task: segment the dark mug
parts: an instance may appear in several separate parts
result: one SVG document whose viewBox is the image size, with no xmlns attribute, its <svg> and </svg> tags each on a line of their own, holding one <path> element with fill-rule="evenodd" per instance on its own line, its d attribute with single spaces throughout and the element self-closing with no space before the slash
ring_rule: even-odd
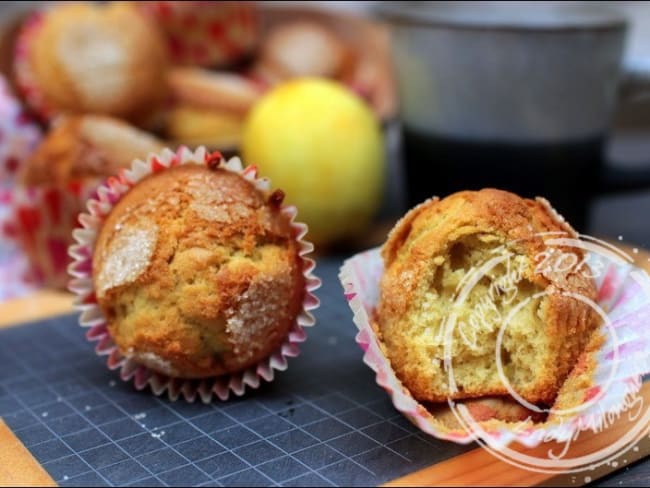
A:
<svg viewBox="0 0 650 488">
<path fill-rule="evenodd" d="M 398 82 L 406 173 L 408 205 L 412 206 L 433 195 L 444 195 L 460 190 L 493 187 L 509 190 L 528 197 L 543 196 L 579 230 L 584 231 L 589 203 L 595 195 L 610 191 L 650 186 L 650 171 L 613 171 L 604 161 L 605 145 L 615 107 L 622 95 L 632 96 L 648 89 L 643 77 L 623 76 L 622 62 L 627 25 L 624 17 L 617 12 L 592 5 L 516 2 L 407 2 L 381 5 L 380 12 L 392 25 L 392 47 Z"/>
</svg>

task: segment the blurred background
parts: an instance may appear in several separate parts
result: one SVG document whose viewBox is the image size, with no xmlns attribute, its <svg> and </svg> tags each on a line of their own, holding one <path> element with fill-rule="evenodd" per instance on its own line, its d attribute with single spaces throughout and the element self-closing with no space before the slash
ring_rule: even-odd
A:
<svg viewBox="0 0 650 488">
<path fill-rule="evenodd" d="M 1 299 L 16 295 L 36 286 L 64 287 L 71 232 L 86 201 L 99 184 L 135 159 L 168 147 L 203 145 L 257 166 L 298 207 L 320 254 L 345 255 L 383 243 L 389 229 L 409 208 L 431 196 L 490 186 L 514 191 L 526 197 L 543 196 L 581 232 L 650 249 L 650 105 L 650 2 L 367 2 L 166 2 L 1 2 L 0 7 L 0 215 L 2 234 L 0 258 Z"/>
</svg>

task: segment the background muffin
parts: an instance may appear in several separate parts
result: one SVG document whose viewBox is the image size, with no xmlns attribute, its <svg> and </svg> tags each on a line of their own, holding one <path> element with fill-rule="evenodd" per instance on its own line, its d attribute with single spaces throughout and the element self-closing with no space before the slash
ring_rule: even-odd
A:
<svg viewBox="0 0 650 488">
<path fill-rule="evenodd" d="M 130 165 L 134 159 L 146 157 L 150 152 L 158 152 L 162 147 L 161 142 L 153 136 L 117 119 L 103 116 L 87 115 L 83 116 L 63 116 L 56 120 L 47 136 L 27 161 L 19 175 L 20 183 L 26 186 L 43 185 L 52 185 L 64 190 L 70 185 L 77 185 L 82 182 L 95 183 L 109 176 L 116 175 L 120 169 Z"/>
<path fill-rule="evenodd" d="M 110 115 L 141 123 L 149 120 L 164 98 L 166 93 L 165 72 L 167 66 L 165 45 L 161 35 L 155 26 L 133 6 L 122 2 L 91 4 L 78 3 L 58 5 L 48 11 L 37 14 L 25 25 L 18 41 L 15 62 L 17 83 L 34 109 L 46 118 L 59 113 L 93 113 Z"/>
<path fill-rule="evenodd" d="M 165 118 L 165 132 L 168 139 L 176 143 L 194 146 L 202 145 L 221 150 L 236 148 L 241 141 L 244 121 L 246 115 L 262 96 L 262 90 L 257 84 L 242 76 L 233 73 L 212 71 L 196 68 L 174 68 L 169 71 L 168 77 L 171 99 L 171 103 Z"/>
<path fill-rule="evenodd" d="M 378 311 L 379 329 L 392 365 L 398 377 L 418 400 L 431 401 L 509 394 L 497 372 L 495 346 L 497 335 L 509 314 L 513 315 L 505 330 L 501 347 L 501 358 L 506 376 L 517 393 L 530 402 L 552 403 L 560 387 L 598 323 L 596 314 L 585 302 L 567 295 L 576 294 L 587 299 L 595 299 L 596 289 L 590 275 L 574 268 L 541 270 L 537 267 L 543 252 L 549 249 L 541 233 L 558 232 L 565 237 L 575 237 L 574 231 L 556 215 L 544 200 L 527 200 L 507 192 L 488 189 L 477 192 L 459 192 L 442 200 L 432 199 L 411 210 L 394 228 L 382 250 L 386 270 L 381 282 L 381 295 Z M 460 306 L 451 308 L 463 278 L 500 254 L 508 252 L 509 259 L 496 265 L 478 281 Z M 453 312 L 458 316 L 450 350 L 458 391 L 450 392 L 448 374 L 444 367 L 445 336 L 442 321 Z M 566 249 L 579 262 L 584 258 L 580 249 Z M 503 280 L 517 272 L 518 280 L 512 283 Z M 482 307 L 486 314 L 474 321 Z M 486 296 L 492 308 L 483 307 Z"/>
<path fill-rule="evenodd" d="M 121 121 L 107 117 L 86 115 L 59 118 L 31 156 L 24 161 L 17 178 L 18 183 L 7 226 L 10 234 L 19 242 L 29 259 L 35 281 L 59 288 L 65 287 L 68 280 L 66 266 L 70 261 L 66 251 L 72 240 L 72 231 L 78 224 L 78 214 L 83 211 L 86 200 L 93 195 L 98 185 L 109 176 L 116 175 L 120 169 L 130 165 L 135 158 L 144 158 L 150 153 L 160 151 L 161 145 L 157 139 Z"/>
<path fill-rule="evenodd" d="M 281 193 L 266 195 L 241 176 L 220 168 L 211 170 L 200 164 L 187 164 L 148 176 L 129 191 L 115 206 L 101 228 L 93 257 L 93 281 L 98 301 L 107 322 L 110 333 L 121 353 L 163 374 L 181 378 L 205 378 L 239 371 L 266 357 L 283 342 L 301 309 L 305 286 L 298 246 L 288 218 L 280 212 Z"/>
</svg>

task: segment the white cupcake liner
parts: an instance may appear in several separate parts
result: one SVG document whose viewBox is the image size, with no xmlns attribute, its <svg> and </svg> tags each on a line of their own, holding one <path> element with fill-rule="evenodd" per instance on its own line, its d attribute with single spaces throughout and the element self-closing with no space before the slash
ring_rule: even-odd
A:
<svg viewBox="0 0 650 488">
<path fill-rule="evenodd" d="M 646 272 L 622 259 L 607 259 L 601 278 L 597 279 L 598 296 L 597 303 L 606 311 L 612 327 L 603 328 L 604 344 L 592 352 L 584 352 L 580 359 L 585 364 L 596 364 L 584 371 L 575 369 L 567 380 L 567 385 L 589 385 L 574 392 L 570 387 L 561 389 L 556 404 L 564 399 L 572 406 L 584 405 L 584 409 L 575 413 L 566 413 L 561 416 L 550 414 L 546 422 L 525 425 L 496 421 L 481 422 L 478 429 L 453 428 L 441 422 L 413 397 L 397 377 L 382 349 L 383 345 L 376 335 L 371 323 L 374 311 L 379 299 L 379 284 L 384 271 L 380 248 L 375 248 L 356 255 L 344 262 L 339 277 L 359 331 L 355 340 L 365 352 L 362 360 L 376 373 L 376 382 L 388 392 L 395 407 L 424 432 L 437 438 L 464 444 L 477 440 L 485 441 L 492 448 L 499 449 L 515 441 L 529 448 L 550 440 L 565 441 L 574 435 L 578 429 L 601 425 L 606 416 L 621 411 L 627 396 L 637 393 L 642 383 L 641 376 L 650 372 L 650 279 Z M 569 379 L 580 380 L 569 384 Z M 609 332 L 614 329 L 615 337 Z"/>
<path fill-rule="evenodd" d="M 182 164 L 202 164 L 214 159 L 202 146 L 193 151 L 181 146 L 176 152 L 166 149 L 159 155 L 150 154 L 146 161 L 135 160 L 130 169 L 122 171 L 118 178 L 110 178 L 97 191 L 98 196 L 88 201 L 88 213 L 80 214 L 79 219 L 83 228 L 75 230 L 74 237 L 77 244 L 70 246 L 69 253 L 74 262 L 69 266 L 69 272 L 73 277 L 68 288 L 77 295 L 73 304 L 80 313 L 80 325 L 89 329 L 86 335 L 89 341 L 97 342 L 96 354 L 107 356 L 107 364 L 110 369 L 119 369 L 121 380 L 132 381 L 136 389 L 141 390 L 148 386 L 154 394 L 159 396 L 166 393 L 170 400 L 175 401 L 181 396 L 190 403 L 198 397 L 207 404 L 214 396 L 223 401 L 228 399 L 231 392 L 237 396 L 243 395 L 247 388 L 258 388 L 263 381 L 272 382 L 276 371 L 285 371 L 288 366 L 287 359 L 299 355 L 299 344 L 306 339 L 305 327 L 314 326 L 315 320 L 310 311 L 319 307 L 319 301 L 312 292 L 318 288 L 321 282 L 313 273 L 315 261 L 307 257 L 313 250 L 313 245 L 304 239 L 308 229 L 306 224 L 295 222 L 297 211 L 294 206 L 283 206 L 281 212 L 289 219 L 300 248 L 299 254 L 305 279 L 305 294 L 302 305 L 302 309 L 283 344 L 268 357 L 243 371 L 218 377 L 199 380 L 189 380 L 170 377 L 154 371 L 130 358 L 123 356 L 109 334 L 104 316 L 97 302 L 92 279 L 92 258 L 95 241 L 102 224 L 115 204 L 139 181 L 148 175 Z M 269 179 L 257 177 L 257 169 L 253 165 L 243 168 L 239 159 L 235 157 L 226 162 L 222 157 L 219 164 L 222 168 L 241 175 L 266 194 L 270 188 Z"/>
</svg>

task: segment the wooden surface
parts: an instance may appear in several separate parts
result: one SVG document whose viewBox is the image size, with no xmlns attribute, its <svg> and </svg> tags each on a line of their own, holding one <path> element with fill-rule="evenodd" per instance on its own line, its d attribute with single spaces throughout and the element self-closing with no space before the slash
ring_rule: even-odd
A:
<svg viewBox="0 0 650 488">
<path fill-rule="evenodd" d="M 4 422 L 0 419 L 0 486 L 57 486 L 56 484 L 43 468 L 38 463 L 31 454 L 15 436 Z"/>
<path fill-rule="evenodd" d="M 72 312 L 72 300 L 73 296 L 69 293 L 61 291 L 42 290 L 27 296 L 5 302 L 0 304 L 0 328 L 20 324 L 54 316 L 59 314 Z"/>
<path fill-rule="evenodd" d="M 411 474 L 390 483 L 385 486 L 478 486 L 499 485 L 503 486 L 562 485 L 578 486 L 585 483 L 585 476 L 595 480 L 617 470 L 638 459 L 650 455 L 650 439 L 646 436 L 638 446 L 638 451 L 629 451 L 613 466 L 605 466 L 587 474 L 555 476 L 519 469 L 498 459 L 482 448 L 478 448 L 462 455 Z M 30 485 L 45 486 L 56 486 L 31 455 L 13 435 L 0 419 L 0 486 Z M 0 328 L 36 320 L 72 311 L 72 295 L 63 292 L 39 291 L 27 297 L 13 300 L 0 304 Z M 567 456 L 573 456 L 592 451 L 611 442 L 622 435 L 629 426 L 624 417 L 599 434 L 584 431 L 573 444 Z M 650 272 L 650 253 L 643 251 L 633 255 L 632 249 L 621 246 L 635 258 L 638 265 Z M 543 455 L 553 444 L 546 443 L 535 449 L 525 451 L 531 455 Z M 642 392 L 646 404 L 650 404 L 650 384 L 645 384 Z"/>
</svg>

